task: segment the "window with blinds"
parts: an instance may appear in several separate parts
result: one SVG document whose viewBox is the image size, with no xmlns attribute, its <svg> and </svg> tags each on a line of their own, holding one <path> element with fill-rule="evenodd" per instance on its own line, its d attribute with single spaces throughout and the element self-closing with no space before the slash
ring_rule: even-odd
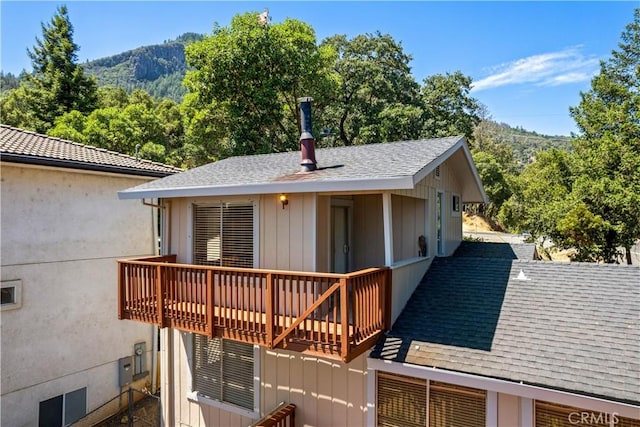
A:
<svg viewBox="0 0 640 427">
<path fill-rule="evenodd" d="M 377 420 L 378 426 L 389 427 L 393 426 L 468 427 L 484 427 L 486 420 L 486 391 L 448 384 L 386 373 L 378 371 L 377 382 Z"/>
<path fill-rule="evenodd" d="M 579 408 L 541 401 L 535 401 L 535 427 L 571 427 L 577 425 L 588 427 L 610 426 L 612 424 L 618 427 L 640 427 L 640 420 L 621 417 L 614 413 L 608 413 Z"/>
<path fill-rule="evenodd" d="M 429 392 L 429 427 L 446 427 L 450 426 L 469 427 L 484 427 L 486 420 L 486 391 L 460 386 L 431 381 Z"/>
<path fill-rule="evenodd" d="M 223 203 L 200 205 L 194 205 L 194 263 L 198 265 L 204 265 L 254 268 L 254 211 L 252 203 Z"/>
<path fill-rule="evenodd" d="M 426 410 L 427 394 L 426 380 L 378 372 L 377 412 L 378 426 L 390 427 L 417 426 L 423 427 L 426 426 Z"/>
<path fill-rule="evenodd" d="M 207 398 L 221 402 L 233 404 L 249 410 L 254 410 L 254 368 L 253 345 L 218 338 L 210 339 L 205 336 L 195 334 L 193 341 L 193 391 Z"/>
</svg>

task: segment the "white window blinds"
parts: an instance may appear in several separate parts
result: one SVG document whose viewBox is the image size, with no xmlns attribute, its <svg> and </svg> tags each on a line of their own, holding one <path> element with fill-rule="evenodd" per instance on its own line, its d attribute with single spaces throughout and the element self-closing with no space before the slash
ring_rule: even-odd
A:
<svg viewBox="0 0 640 427">
<path fill-rule="evenodd" d="M 194 263 L 198 265 L 204 265 L 253 268 L 254 264 L 253 254 L 254 250 L 254 214 L 253 203 L 216 203 L 218 204 L 194 205 Z"/>
<path fill-rule="evenodd" d="M 253 346 L 249 344 L 216 338 L 210 340 L 208 337 L 195 334 L 193 342 L 193 389 L 201 395 L 208 398 L 222 402 L 233 404 L 250 410 L 254 410 L 254 369 Z"/>
</svg>

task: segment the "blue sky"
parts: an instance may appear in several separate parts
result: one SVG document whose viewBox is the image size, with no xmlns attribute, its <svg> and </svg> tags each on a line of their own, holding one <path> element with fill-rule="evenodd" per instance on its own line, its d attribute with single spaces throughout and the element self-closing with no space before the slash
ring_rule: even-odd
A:
<svg viewBox="0 0 640 427">
<path fill-rule="evenodd" d="M 540 2 L 503 1 L 497 2 L 364 1 L 350 2 L 333 1 L 261 2 L 197 1 L 193 2 L 161 1 L 79 1 L 55 2 L 9 1 L 2 0 L 0 4 L 1 26 L 1 70 L 18 74 L 23 69 L 32 70 L 26 50 L 34 45 L 36 37 L 41 35 L 41 22 L 49 22 L 59 4 L 66 4 L 75 31 L 73 40 L 80 46 L 79 61 L 92 60 L 144 45 L 160 43 L 186 32 L 210 34 L 215 21 L 226 27 L 234 14 L 268 8 L 273 23 L 289 17 L 306 22 L 315 29 L 318 41 L 335 34 L 354 35 L 378 31 L 390 34 L 412 57 L 412 73 L 419 83 L 429 75 L 459 71 L 473 78 L 475 84 L 472 95 L 485 105 L 494 120 L 549 135 L 568 135 L 576 129 L 567 109 L 579 104 L 579 92 L 589 90 L 591 77 L 599 71 L 599 61 L 610 57 L 611 50 L 617 48 L 623 28 L 633 20 L 633 10 L 640 2 Z"/>
</svg>

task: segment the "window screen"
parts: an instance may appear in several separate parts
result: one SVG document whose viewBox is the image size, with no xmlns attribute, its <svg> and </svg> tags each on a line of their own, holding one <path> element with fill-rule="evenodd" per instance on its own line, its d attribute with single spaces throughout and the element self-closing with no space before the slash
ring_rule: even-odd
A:
<svg viewBox="0 0 640 427">
<path fill-rule="evenodd" d="M 86 415 L 86 388 L 82 388 L 65 394 L 64 411 L 65 421 L 65 425 L 69 425 L 78 420 Z"/>
<path fill-rule="evenodd" d="M 5 304 L 14 304 L 15 302 L 15 287 L 4 287 L 0 289 L 0 294 L 1 296 L 0 303 L 4 305 Z"/>
<path fill-rule="evenodd" d="M 60 395 L 53 398 L 40 402 L 39 407 L 39 413 L 38 422 L 39 427 L 62 427 L 63 403 L 63 395 Z"/>
<path fill-rule="evenodd" d="M 194 335 L 193 346 L 194 362 L 193 377 L 193 390 L 208 398 L 222 402 L 230 403 L 253 411 L 254 401 L 254 367 L 253 346 L 249 344 L 216 338 L 212 339 L 201 335 Z"/>
<path fill-rule="evenodd" d="M 194 264 L 203 265 L 252 268 L 254 266 L 253 253 L 254 230 L 253 203 L 220 203 L 194 206 Z"/>
</svg>

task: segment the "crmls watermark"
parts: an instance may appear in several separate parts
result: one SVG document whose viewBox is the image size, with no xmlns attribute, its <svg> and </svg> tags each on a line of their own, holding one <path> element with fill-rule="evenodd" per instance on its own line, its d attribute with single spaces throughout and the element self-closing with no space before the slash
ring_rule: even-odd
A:
<svg viewBox="0 0 640 427">
<path fill-rule="evenodd" d="M 619 417 L 617 413 L 589 412 L 591 411 L 582 411 L 578 412 L 571 412 L 568 416 L 568 420 L 570 424 L 575 425 L 582 425 L 603 424 L 611 426 L 613 425 L 617 425 L 619 421 Z"/>
</svg>

